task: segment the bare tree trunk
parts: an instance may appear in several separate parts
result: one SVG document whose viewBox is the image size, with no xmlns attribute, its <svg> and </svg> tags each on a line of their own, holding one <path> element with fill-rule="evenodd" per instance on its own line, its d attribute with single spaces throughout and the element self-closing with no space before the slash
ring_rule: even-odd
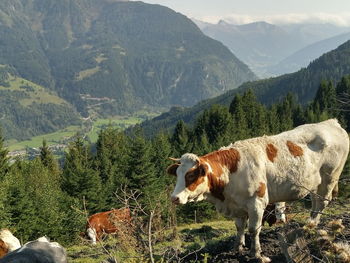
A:
<svg viewBox="0 0 350 263">
<path fill-rule="evenodd" d="M 154 259 L 153 255 L 152 240 L 152 222 L 154 214 L 154 211 L 151 211 L 150 214 L 149 218 L 148 235 L 148 239 L 149 253 L 151 262 L 153 263 L 155 262 Z"/>
</svg>

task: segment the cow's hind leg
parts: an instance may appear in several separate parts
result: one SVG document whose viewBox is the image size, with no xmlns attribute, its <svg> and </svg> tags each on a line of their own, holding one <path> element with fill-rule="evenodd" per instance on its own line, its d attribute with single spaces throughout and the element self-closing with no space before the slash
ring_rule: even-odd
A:
<svg viewBox="0 0 350 263">
<path fill-rule="evenodd" d="M 327 168 L 323 167 L 320 172 L 322 181 L 318 188 L 316 193 L 311 193 L 312 203 L 312 210 L 310 216 L 309 225 L 313 226 L 317 226 L 320 220 L 321 214 L 323 210 L 327 207 L 333 196 L 333 192 L 337 190 L 339 177 L 343 169 L 343 164 L 334 170 Z"/>
<path fill-rule="evenodd" d="M 242 253 L 245 245 L 245 238 L 244 233 L 247 222 L 247 218 L 245 217 L 243 218 L 235 218 L 235 223 L 237 231 L 237 236 L 235 240 L 234 247 L 234 251 L 239 252 L 237 253 Z"/>
</svg>

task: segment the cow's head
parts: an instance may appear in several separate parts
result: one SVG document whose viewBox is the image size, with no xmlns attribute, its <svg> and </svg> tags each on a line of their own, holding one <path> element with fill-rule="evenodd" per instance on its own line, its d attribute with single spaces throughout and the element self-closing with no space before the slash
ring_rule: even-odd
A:
<svg viewBox="0 0 350 263">
<path fill-rule="evenodd" d="M 197 155 L 189 153 L 185 153 L 179 160 L 174 160 L 177 162 L 168 167 L 167 171 L 169 174 L 177 176 L 177 180 L 176 185 L 174 191 L 171 196 L 171 199 L 174 204 L 186 204 L 187 202 L 198 201 L 202 200 L 205 198 L 204 194 L 209 192 L 208 181 L 206 175 L 208 171 L 209 167 L 205 162 L 200 160 L 200 159 Z"/>
</svg>

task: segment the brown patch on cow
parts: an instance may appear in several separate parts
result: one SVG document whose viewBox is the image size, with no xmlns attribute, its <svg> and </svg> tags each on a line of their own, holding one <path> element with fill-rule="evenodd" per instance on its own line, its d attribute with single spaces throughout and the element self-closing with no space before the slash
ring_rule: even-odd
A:
<svg viewBox="0 0 350 263">
<path fill-rule="evenodd" d="M 290 153 L 295 157 L 302 156 L 303 154 L 303 149 L 299 146 L 290 141 L 287 141 L 286 143 Z"/>
<path fill-rule="evenodd" d="M 219 180 L 224 171 L 224 166 L 228 169 L 230 173 L 236 172 L 238 168 L 238 163 L 240 159 L 240 153 L 235 149 L 231 148 L 231 149 L 220 150 L 208 154 L 202 157 L 203 160 L 207 162 L 211 166 L 212 172 L 207 175 L 208 179 L 208 184 L 211 194 L 215 197 L 224 202 L 225 198 L 223 194 L 225 186 L 225 182 L 223 180 Z"/>
<path fill-rule="evenodd" d="M 9 251 L 9 249 L 6 243 L 2 240 L 0 240 L 0 258 L 4 257 Z"/>
<path fill-rule="evenodd" d="M 223 194 L 225 186 L 225 182 L 221 180 L 216 176 L 212 173 L 209 173 L 207 177 L 208 177 L 208 184 L 211 194 L 215 197 L 222 201 L 226 200 Z"/>
<path fill-rule="evenodd" d="M 238 163 L 240 159 L 240 155 L 238 151 L 236 149 L 232 148 L 231 149 L 219 150 L 208 154 L 202 157 L 202 158 L 210 164 L 213 171 L 215 175 L 219 176 L 223 173 L 222 167 L 227 167 L 231 174 L 237 171 L 238 167 Z"/>
<path fill-rule="evenodd" d="M 274 160 L 277 156 L 277 148 L 272 144 L 268 144 L 266 147 L 266 152 L 268 159 L 272 162 L 274 162 Z"/>
<path fill-rule="evenodd" d="M 169 175 L 173 175 L 176 176 L 176 174 L 177 176 L 176 171 L 180 164 L 178 163 L 174 163 L 176 164 L 173 164 L 167 167 L 167 170 L 166 170 Z"/>
<path fill-rule="evenodd" d="M 191 191 L 196 191 L 194 190 L 198 187 L 197 186 L 204 182 L 204 177 L 206 173 L 207 168 L 205 164 L 201 164 L 201 163 L 196 166 L 196 167 L 189 170 L 185 175 L 185 183 L 187 188 Z"/>
<path fill-rule="evenodd" d="M 264 197 L 264 196 L 266 192 L 266 184 L 262 182 L 261 181 L 259 187 L 256 192 L 258 197 L 262 197 L 260 198 Z"/>
</svg>

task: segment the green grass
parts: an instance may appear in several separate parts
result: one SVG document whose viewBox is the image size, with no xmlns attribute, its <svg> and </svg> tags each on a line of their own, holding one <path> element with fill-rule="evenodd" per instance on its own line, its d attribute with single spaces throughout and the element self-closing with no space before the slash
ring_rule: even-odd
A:
<svg viewBox="0 0 350 263">
<path fill-rule="evenodd" d="M 194 248 L 199 245 L 202 245 L 211 240 L 214 242 L 235 234 L 235 228 L 232 220 L 222 220 L 220 221 L 216 221 L 204 223 L 183 225 L 177 227 L 178 237 L 174 239 L 173 236 L 173 230 L 164 230 L 164 237 L 162 241 L 157 241 L 153 247 L 154 255 L 156 262 L 161 262 L 161 256 L 166 249 L 177 247 L 181 251 L 187 249 Z M 135 250 L 135 246 L 130 243 L 113 238 L 110 235 L 105 242 L 98 243 L 95 247 L 85 242 L 83 243 L 74 245 L 66 248 L 70 263 L 98 263 L 107 259 L 111 255 L 118 259 L 118 262 L 134 263 L 139 262 L 150 262 L 145 254 L 145 258 L 140 258 L 141 254 Z"/>
<path fill-rule="evenodd" d="M 6 87 L 0 86 L 0 89 L 7 90 L 15 91 L 19 91 L 24 93 L 29 97 L 20 99 L 19 102 L 22 106 L 27 106 L 33 103 L 34 102 L 44 104 L 52 103 L 55 104 L 66 104 L 66 101 L 62 99 L 52 92 L 44 88 L 43 87 L 25 79 L 13 76 L 9 74 L 9 77 L 8 82 L 10 85 L 10 87 Z M 23 86 L 27 86 L 32 88 L 34 90 L 27 90 L 21 87 Z"/>
<path fill-rule="evenodd" d="M 22 150 L 27 148 L 28 147 L 32 148 L 39 147 L 41 146 L 44 139 L 46 140 L 48 145 L 57 144 L 62 143 L 63 140 L 67 138 L 71 137 L 77 133 L 80 129 L 80 126 L 70 126 L 62 130 L 52 133 L 42 135 L 34 137 L 29 140 L 18 142 L 12 140 L 5 143 L 9 146 L 8 147 L 9 151 Z"/>
</svg>

